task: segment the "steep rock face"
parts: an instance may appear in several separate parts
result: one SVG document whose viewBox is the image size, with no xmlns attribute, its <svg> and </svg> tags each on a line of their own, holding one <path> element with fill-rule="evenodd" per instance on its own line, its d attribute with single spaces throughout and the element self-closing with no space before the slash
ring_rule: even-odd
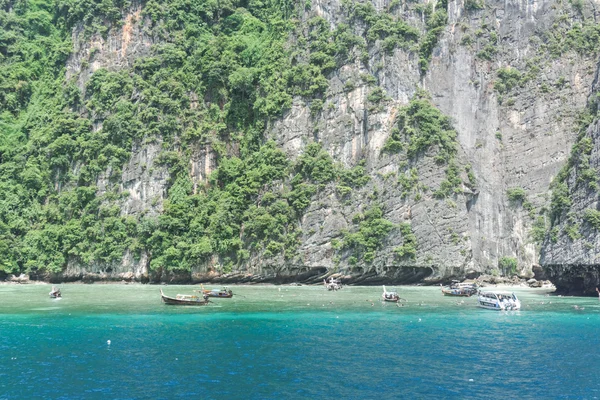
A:
<svg viewBox="0 0 600 400">
<path fill-rule="evenodd" d="M 120 27 L 112 27 L 105 36 L 97 33 L 89 35 L 81 25 L 73 29 L 72 40 L 74 45 L 72 54 L 66 64 L 66 76 L 68 80 L 75 79 L 78 85 L 83 89 L 93 73 L 101 68 L 116 70 L 132 67 L 134 62 L 138 58 L 148 55 L 154 39 L 145 31 L 149 21 L 142 17 L 142 7 L 140 3 L 129 10 Z"/>
<path fill-rule="evenodd" d="M 334 106 L 313 119 L 307 106 L 298 101 L 273 129 L 272 135 L 291 156 L 299 154 L 305 144 L 312 140 L 321 142 L 334 158 L 351 166 L 364 157 L 373 180 L 365 192 L 380 190 L 388 217 L 394 222 L 409 221 L 418 239 L 418 258 L 407 265 L 430 266 L 435 271 L 428 279 L 461 275 L 471 271 L 488 272 L 497 268 L 499 257 L 508 256 L 518 258 L 522 276 L 532 276 L 531 268 L 537 261 L 537 251 L 528 234 L 532 221 L 527 211 L 509 201 L 505 192 L 512 187 L 522 187 L 536 208 L 543 207 L 550 182 L 565 161 L 575 137 L 573 126 L 575 116 L 585 105 L 593 75 L 589 71 L 594 61 L 573 55 L 546 63 L 533 83 L 524 88 L 517 88 L 509 105 L 499 103 L 499 95 L 494 89 L 497 68 L 508 66 L 521 67 L 539 51 L 532 45 L 536 32 L 551 24 L 556 15 L 552 2 L 537 2 L 532 5 L 519 2 L 487 2 L 485 11 L 467 12 L 460 2 L 449 2 L 449 24 L 434 52 L 429 71 L 421 78 L 414 54 L 396 50 L 390 57 L 377 47 L 370 52 L 370 64 L 384 63 L 381 69 L 373 72 L 391 99 L 381 113 L 368 112 L 366 84 L 346 94 L 342 89 L 343 83 L 362 72 L 358 66 L 348 65 L 332 78 L 327 100 Z M 397 108 L 405 105 L 421 84 L 432 96 L 433 102 L 452 120 L 458 134 L 460 166 L 471 165 L 477 180 L 477 194 L 467 190 L 447 201 L 440 201 L 426 194 L 419 200 L 403 199 L 394 178 L 382 179 L 386 175 L 400 173 L 401 158 L 382 154 L 382 148 L 390 133 Z M 332 268 L 328 251 L 331 238 L 348 225 L 352 215 L 364 201 L 357 196 L 348 207 L 330 200 L 333 196 L 320 196 L 321 201 L 310 208 L 303 220 L 303 226 L 317 233 L 303 240 L 302 251 L 307 264 Z M 477 58 L 476 50 L 460 44 L 462 39 L 491 17 L 501 41 L 498 61 L 492 62 Z M 416 162 L 420 180 L 435 188 L 443 177 L 443 170 L 427 156 Z M 404 268 L 407 263 L 397 264 L 391 255 L 391 249 L 401 243 L 401 236 L 392 236 L 372 268 L 385 275 L 384 269 Z M 337 2 L 315 2 L 315 13 L 327 18 L 332 25 L 339 23 L 342 13 Z M 571 84 L 551 93 L 540 93 L 539 83 L 557 81 L 562 75 Z M 315 229 L 324 225 L 333 229 Z M 386 4 L 375 4 L 382 10 Z"/>
<path fill-rule="evenodd" d="M 570 190 L 571 205 L 568 211 L 561 214 L 554 223 L 551 235 L 545 242 L 541 254 L 541 263 L 546 269 L 548 276 L 555 284 L 558 292 L 577 295 L 596 295 L 596 288 L 600 286 L 600 238 L 599 227 L 594 218 L 599 209 L 599 202 L 597 190 L 592 189 L 581 180 L 582 165 L 578 165 L 568 177 L 566 182 Z M 600 171 L 600 121 L 596 121 L 587 130 L 585 137 L 592 139 L 593 147 L 589 156 L 589 165 L 595 172 Z"/>
<path fill-rule="evenodd" d="M 548 204 L 548 186 L 565 161 L 576 138 L 575 119 L 585 106 L 591 89 L 597 60 L 572 53 L 550 58 L 540 44 L 542 34 L 548 32 L 566 6 L 550 1 L 489 1 L 482 9 L 468 10 L 462 1 L 448 2 L 448 20 L 433 51 L 427 72 L 421 73 L 417 51 L 400 49 L 386 53 L 380 40 L 368 48 L 368 67 L 360 63 L 348 64 L 330 74 L 323 110 L 315 114 L 304 99 L 297 97 L 288 111 L 268 127 L 266 133 L 294 160 L 312 140 L 320 143 L 333 159 L 350 168 L 363 161 L 371 182 L 342 201 L 334 195 L 335 187 L 332 183 L 315 194 L 300 223 L 302 233 L 297 257 L 287 262 L 281 257 L 270 258 L 252 257 L 241 270 L 225 276 L 215 268 L 219 260 L 212 259 L 181 278 L 148 269 L 149 254 L 136 261 L 127 255 L 118 267 L 69 265 L 65 276 L 76 277 L 90 273 L 110 279 L 124 278 L 155 281 L 200 281 L 213 279 L 243 281 L 317 281 L 336 271 L 351 281 L 363 283 L 437 281 L 479 273 L 507 272 L 499 270 L 499 259 L 508 256 L 519 260 L 517 274 L 532 277 L 532 266 L 538 262 L 538 250 L 528 235 L 536 213 Z M 432 104 L 450 118 L 458 136 L 456 160 L 463 184 L 451 196 L 441 200 L 432 195 L 445 178 L 446 166 L 437 164 L 435 147 L 414 158 L 382 151 L 397 121 L 398 110 L 407 105 L 419 90 L 429 92 Z M 121 28 L 110 30 L 106 40 L 98 36 L 86 37 L 78 29 L 73 32 L 75 51 L 68 64 L 67 75 L 75 78 L 83 90 L 91 73 L 99 68 L 117 69 L 131 67 L 135 58 L 147 54 L 156 39 L 146 34 L 139 7 L 132 10 Z M 342 230 L 351 228 L 353 215 L 370 207 L 375 196 L 389 222 L 409 224 L 417 239 L 417 253 L 415 259 L 397 259 L 393 251 L 405 241 L 399 231 L 392 231 L 371 263 L 347 264 L 344 253 L 331 246 Z M 122 214 L 161 213 L 169 173 L 162 167 L 151 168 L 160 152 L 158 144 L 135 144 L 130 162 L 122 169 L 122 190 L 130 194 L 122 205 Z M 190 158 L 190 174 L 196 191 L 216 166 L 216 158 L 209 146 L 197 145 Z M 341 1 L 312 1 L 312 8 L 301 16 L 305 21 L 317 15 L 327 20 L 333 29 L 348 20 Z M 499 70 L 512 67 L 524 75 L 534 67 L 531 78 L 509 88 L 498 89 Z M 412 168 L 416 169 L 421 188 L 404 196 L 397 179 Z M 359 79 L 362 74 L 371 74 L 387 96 L 377 108 L 368 103 L 373 87 Z M 404 4 L 393 12 L 423 30 L 423 15 Z M 561 256 L 558 248 L 542 257 L 542 265 L 565 265 L 570 255 Z M 530 209 L 508 200 L 507 189 L 524 188 Z M 388 2 L 375 1 L 374 6 L 380 12 L 387 12 Z M 471 171 L 477 183 L 468 184 L 467 170 Z M 356 33 L 364 36 L 366 27 L 356 24 Z M 492 46 L 493 56 L 480 55 Z M 597 262 L 581 256 L 582 264 Z M 355 82 L 351 91 L 345 83 Z M 102 176 L 97 187 L 102 191 Z"/>
</svg>

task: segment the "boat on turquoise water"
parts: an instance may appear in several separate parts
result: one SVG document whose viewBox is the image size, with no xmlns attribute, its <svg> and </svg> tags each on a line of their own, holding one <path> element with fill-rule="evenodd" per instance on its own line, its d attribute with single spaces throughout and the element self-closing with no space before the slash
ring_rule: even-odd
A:
<svg viewBox="0 0 600 400">
<path fill-rule="evenodd" d="M 160 289 L 162 302 L 168 305 L 188 305 L 201 306 L 209 304 L 210 302 L 207 295 L 199 296 L 195 295 L 177 294 L 176 297 L 171 297 L 164 295 L 162 289 Z"/>
<path fill-rule="evenodd" d="M 212 298 L 232 298 L 234 293 L 230 290 L 226 288 L 204 289 L 203 285 L 201 285 L 202 289 L 201 292 L 205 295 Z"/>
<path fill-rule="evenodd" d="M 519 310 L 521 307 L 521 302 L 514 293 L 500 292 L 480 292 L 478 296 L 478 306 L 483 308 L 495 310 Z"/>
<path fill-rule="evenodd" d="M 444 287 L 440 284 L 441 290 L 444 295 L 450 296 L 469 297 L 477 293 L 479 289 L 475 283 L 461 282 L 454 281 L 451 285 Z"/>
<path fill-rule="evenodd" d="M 53 299 L 59 298 L 63 297 L 62 296 L 60 289 L 61 288 L 57 288 L 54 286 L 53 285 L 52 289 L 49 294 L 50 298 L 55 298 Z"/>
<path fill-rule="evenodd" d="M 332 277 L 330 277 L 329 281 L 328 281 L 324 279 L 324 285 L 326 289 L 330 291 L 334 291 L 342 289 L 343 286 L 340 280 Z"/>
<path fill-rule="evenodd" d="M 401 299 L 396 291 L 387 291 L 385 286 L 383 286 L 382 300 L 388 302 L 396 302 L 396 303 Z"/>
</svg>

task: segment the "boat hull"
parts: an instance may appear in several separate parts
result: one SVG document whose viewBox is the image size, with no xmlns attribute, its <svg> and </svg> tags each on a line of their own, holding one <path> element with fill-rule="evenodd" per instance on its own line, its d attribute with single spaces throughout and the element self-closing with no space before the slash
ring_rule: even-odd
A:
<svg viewBox="0 0 600 400">
<path fill-rule="evenodd" d="M 324 281 L 324 285 L 327 290 L 332 291 L 336 291 L 342 289 L 342 284 L 340 281 L 332 280 L 329 282 L 328 283 L 325 279 Z"/>
<path fill-rule="evenodd" d="M 481 293 L 478 297 L 478 307 L 486 309 L 494 310 L 499 311 L 505 311 L 520 310 L 521 306 L 520 300 L 513 294 L 499 293 L 490 292 Z"/>
<path fill-rule="evenodd" d="M 465 297 L 470 297 L 475 293 L 460 291 L 455 291 L 451 289 L 442 289 L 443 294 L 446 296 Z"/>
<path fill-rule="evenodd" d="M 212 298 L 231 298 L 233 297 L 233 293 L 229 292 L 230 293 L 222 293 L 208 292 L 204 292 L 205 295 Z"/>
<path fill-rule="evenodd" d="M 480 303 L 482 302 L 478 303 L 478 306 L 482 308 L 487 309 L 499 311 L 513 311 L 520 310 L 520 305 L 517 305 L 509 307 L 505 307 L 499 306 L 498 304 L 484 303 Z"/>
<path fill-rule="evenodd" d="M 163 294 L 161 289 L 161 301 L 167 305 L 176 305 L 199 306 L 205 306 L 211 302 L 207 299 L 201 298 L 193 299 L 179 299 L 167 296 Z"/>
<path fill-rule="evenodd" d="M 394 291 L 387 291 L 385 286 L 383 286 L 382 301 L 388 302 L 392 302 L 397 303 L 400 299 L 399 295 Z"/>
</svg>

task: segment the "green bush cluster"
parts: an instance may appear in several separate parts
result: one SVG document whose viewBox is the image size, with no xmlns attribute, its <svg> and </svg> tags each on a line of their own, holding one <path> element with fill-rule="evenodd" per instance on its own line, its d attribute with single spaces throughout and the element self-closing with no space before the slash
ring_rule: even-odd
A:
<svg viewBox="0 0 600 400">
<path fill-rule="evenodd" d="M 504 256 L 499 259 L 498 263 L 498 267 L 502 272 L 503 270 L 504 275 L 513 275 L 516 273 L 518 264 L 516 259 L 512 257 L 508 257 Z"/>
<path fill-rule="evenodd" d="M 383 247 L 385 239 L 394 227 L 394 224 L 384 218 L 382 209 L 378 206 L 374 206 L 363 213 L 354 216 L 353 221 L 358 225 L 358 229 L 353 232 L 346 230 L 342 231 L 341 249 L 345 249 L 350 250 L 352 259 L 355 263 L 362 260 L 366 263 L 373 262 L 377 250 Z"/>
<path fill-rule="evenodd" d="M 520 71 L 514 68 L 508 67 L 500 68 L 497 72 L 498 80 L 494 84 L 494 88 L 497 92 L 501 94 L 505 94 L 509 92 L 514 88 L 522 84 L 523 82 L 523 76 Z"/>
<path fill-rule="evenodd" d="M 583 216 L 583 219 L 592 226 L 595 230 L 600 230 L 600 211 L 593 209 L 586 209 Z"/>
<path fill-rule="evenodd" d="M 570 51 L 576 52 L 579 54 L 592 56 L 598 54 L 599 49 L 597 44 L 600 42 L 600 25 L 591 19 L 574 22 L 570 21 L 566 18 L 559 18 L 552 28 L 546 31 L 543 38 L 544 45 L 543 47 L 548 53 L 554 57 L 558 57 Z"/>
<path fill-rule="evenodd" d="M 425 35 L 419 46 L 419 67 L 422 75 L 427 71 L 434 47 L 437 45 L 439 38 L 444 30 L 448 20 L 447 5 L 447 0 L 438 0 L 435 8 L 435 12 L 427 12 L 426 31 Z"/>
<path fill-rule="evenodd" d="M 547 230 L 547 225 L 546 220 L 543 216 L 539 216 L 533 223 L 532 227 L 529 233 L 529 235 L 535 244 L 541 245 L 546 238 Z"/>
<path fill-rule="evenodd" d="M 406 22 L 395 17 L 388 13 L 379 13 L 375 8 L 371 2 L 360 2 L 349 0 L 343 0 L 342 3 L 345 11 L 350 21 L 361 21 L 366 24 L 366 38 L 368 44 L 373 44 L 378 40 L 382 41 L 382 46 L 389 54 L 397 47 L 406 49 L 411 45 L 417 43 L 419 37 L 419 33 L 417 29 L 411 26 Z"/>
<path fill-rule="evenodd" d="M 403 143 L 407 142 L 406 148 L 408 157 L 413 159 L 433 146 L 437 146 L 438 156 L 443 162 L 449 162 L 456 153 L 456 134 L 448 117 L 442 114 L 430 101 L 427 94 L 423 92 L 417 92 L 408 105 L 399 109 L 397 116 L 396 130 L 394 128 L 384 147 L 384 151 L 391 151 L 405 148 Z"/>
<path fill-rule="evenodd" d="M 422 91 L 418 91 L 407 106 L 400 108 L 397 114 L 396 124 L 392 129 L 391 134 L 384 145 L 383 151 L 390 153 L 406 152 L 407 157 L 413 161 L 431 148 L 435 148 L 436 152 L 435 159 L 438 164 L 448 164 L 446 171 L 446 177 L 439 188 L 433 195 L 438 198 L 444 198 L 460 191 L 461 180 L 459 168 L 454 161 L 456 153 L 456 133 L 448 117 L 442 114 L 431 102 L 427 94 Z M 404 196 L 408 195 L 409 189 L 417 183 L 416 170 L 409 177 L 404 174 L 400 174 L 399 181 Z M 470 179 L 475 177 L 471 174 Z"/>
<path fill-rule="evenodd" d="M 449 197 L 454 194 L 458 194 L 462 192 L 461 186 L 462 182 L 460 175 L 460 171 L 458 165 L 451 159 L 445 172 L 446 172 L 446 176 L 444 180 L 440 183 L 440 187 L 435 191 L 434 190 L 433 196 L 438 199 L 443 199 Z"/>
<path fill-rule="evenodd" d="M 394 249 L 395 254 L 397 258 L 402 259 L 416 259 L 417 239 L 413 232 L 410 224 L 406 223 L 400 223 L 399 228 L 403 238 L 403 245 Z"/>
<path fill-rule="evenodd" d="M 558 183 L 552 186 L 551 207 L 551 214 L 552 222 L 556 221 L 562 213 L 567 211 L 570 207 L 572 202 L 570 195 L 568 186 L 564 183 Z"/>
<path fill-rule="evenodd" d="M 524 202 L 526 199 L 527 195 L 526 191 L 522 188 L 518 187 L 513 187 L 515 188 L 510 188 L 506 191 L 509 201 L 514 202 Z"/>
<path fill-rule="evenodd" d="M 465 9 L 469 11 L 475 11 L 483 9 L 485 5 L 484 0 L 465 0 Z"/>
</svg>

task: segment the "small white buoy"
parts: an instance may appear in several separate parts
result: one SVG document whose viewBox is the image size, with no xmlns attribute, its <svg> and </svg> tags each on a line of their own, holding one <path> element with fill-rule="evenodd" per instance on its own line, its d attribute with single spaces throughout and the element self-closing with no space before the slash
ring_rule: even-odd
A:
<svg viewBox="0 0 600 400">
<path fill-rule="evenodd" d="M 469 379 L 469 382 L 473 382 L 474 380 L 473 379 Z"/>
<path fill-rule="evenodd" d="M 111 344 L 111 340 L 107 340 L 107 344 L 110 345 Z"/>
<path fill-rule="evenodd" d="M 419 318 L 418 321 L 421 322 L 421 318 Z"/>
</svg>

